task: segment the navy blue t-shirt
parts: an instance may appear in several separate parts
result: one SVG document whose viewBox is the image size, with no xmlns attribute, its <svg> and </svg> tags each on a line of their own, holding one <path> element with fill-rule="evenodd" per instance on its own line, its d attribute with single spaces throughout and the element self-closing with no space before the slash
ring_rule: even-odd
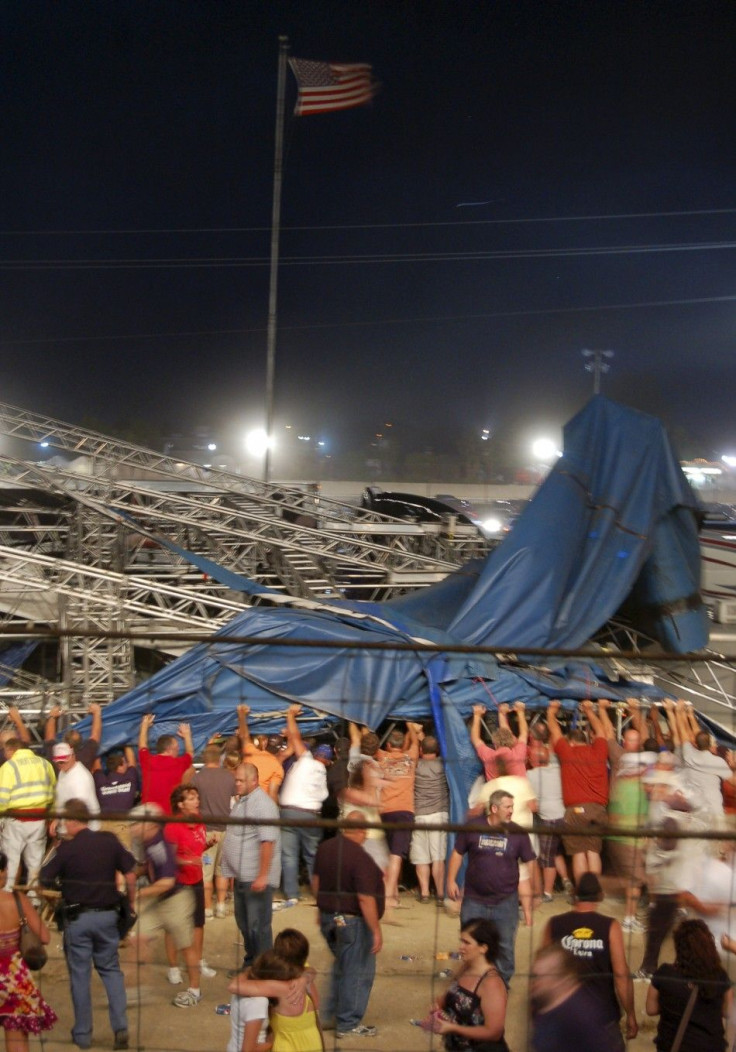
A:
<svg viewBox="0 0 736 1052">
<path fill-rule="evenodd" d="M 536 858 L 528 834 L 519 826 L 512 822 L 502 826 L 491 826 L 484 815 L 468 823 L 478 827 L 478 831 L 459 833 L 455 843 L 455 850 L 460 854 L 468 854 L 468 863 L 465 881 L 465 896 L 470 899 L 480 899 L 492 906 L 511 895 L 518 889 L 519 877 L 518 861 L 531 862 Z"/>
<path fill-rule="evenodd" d="M 140 792 L 140 777 L 136 768 L 130 767 L 123 773 L 105 774 L 103 770 L 98 770 L 93 773 L 94 781 L 101 814 L 128 811 L 134 807 Z"/>
<path fill-rule="evenodd" d="M 149 882 L 153 884 L 162 879 L 176 878 L 177 870 L 174 845 L 164 838 L 163 832 L 159 830 L 153 839 L 145 843 L 145 851 Z"/>
</svg>

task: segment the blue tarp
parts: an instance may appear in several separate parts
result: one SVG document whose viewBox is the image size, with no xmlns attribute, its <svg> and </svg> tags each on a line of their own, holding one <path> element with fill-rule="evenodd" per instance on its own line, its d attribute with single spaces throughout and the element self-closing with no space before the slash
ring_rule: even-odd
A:
<svg viewBox="0 0 736 1052">
<path fill-rule="evenodd" d="M 508 539 L 488 558 L 477 585 L 447 628 L 451 633 L 469 643 L 492 646 L 577 648 L 612 617 L 635 590 L 647 606 L 652 632 L 669 650 L 696 650 L 707 643 L 707 618 L 699 597 L 699 554 L 696 519 L 698 504 L 659 421 L 598 396 L 564 428 L 564 453 L 527 510 L 521 515 Z"/>
<path fill-rule="evenodd" d="M 32 640 L 23 642 L 16 642 L 9 645 L 0 650 L 0 686 L 4 686 L 12 682 L 15 673 L 31 655 L 38 645 L 38 641 Z"/>
<path fill-rule="evenodd" d="M 371 650 L 365 644 L 433 642 L 441 648 L 467 644 L 492 647 L 576 648 L 584 644 L 625 604 L 635 625 L 638 618 L 667 649 L 682 653 L 704 647 L 708 637 L 707 618 L 699 597 L 699 556 L 695 499 L 659 421 L 597 396 L 565 427 L 564 453 L 506 540 L 483 561 L 467 565 L 438 585 L 386 603 L 336 601 L 311 609 L 257 606 L 238 615 L 217 635 L 247 637 L 247 642 L 215 642 L 199 645 L 105 709 L 102 750 L 136 741 L 142 713 L 156 712 L 155 734 L 172 732 L 183 719 L 190 723 L 197 748 L 214 733 L 234 731 L 237 703 L 247 702 L 260 730 L 283 727 L 282 711 L 293 701 L 315 710 L 313 728 L 336 716 L 376 727 L 389 716 L 405 720 L 435 716 L 451 776 L 454 814 L 460 817 L 468 786 L 479 770 L 464 724 L 474 702 L 524 701 L 533 707 L 554 698 L 623 697 L 650 692 L 646 685 L 607 680 L 605 669 L 591 662 L 545 661 L 544 669 L 529 662 L 520 668 L 501 666 L 491 654 Z M 304 646 L 273 646 L 274 641 L 299 641 Z"/>
</svg>

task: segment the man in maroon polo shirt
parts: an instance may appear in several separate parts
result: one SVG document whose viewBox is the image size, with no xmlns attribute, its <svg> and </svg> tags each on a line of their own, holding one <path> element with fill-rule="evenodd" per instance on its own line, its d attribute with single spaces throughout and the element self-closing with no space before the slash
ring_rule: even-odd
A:
<svg viewBox="0 0 736 1052">
<path fill-rule="evenodd" d="M 603 726 L 590 699 L 579 705 L 594 736 L 589 743 L 586 731 L 580 727 L 572 727 L 566 739 L 563 735 L 557 717 L 561 702 L 552 700 L 548 707 L 547 722 L 550 735 L 550 743 L 559 759 L 566 827 L 577 832 L 562 837 L 565 849 L 572 857 L 574 880 L 577 885 L 584 872 L 601 873 L 602 836 L 590 827 L 607 824 L 608 785 L 608 748 Z"/>
<path fill-rule="evenodd" d="M 366 837 L 365 818 L 360 812 L 352 811 L 345 816 L 352 827 L 342 829 L 339 835 L 322 842 L 317 850 L 311 885 L 317 902 L 321 931 L 334 958 L 329 989 L 323 1008 L 323 1018 L 331 1022 L 334 1017 L 337 1037 L 376 1037 L 378 1028 L 362 1023 L 375 977 L 377 955 L 383 946 L 380 920 L 384 911 L 382 872 L 362 847 Z"/>
</svg>

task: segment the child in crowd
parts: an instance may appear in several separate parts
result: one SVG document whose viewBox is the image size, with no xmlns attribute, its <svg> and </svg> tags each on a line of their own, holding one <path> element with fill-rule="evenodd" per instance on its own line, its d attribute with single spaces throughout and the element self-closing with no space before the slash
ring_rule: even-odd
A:
<svg viewBox="0 0 736 1052">
<path fill-rule="evenodd" d="M 318 1006 L 314 970 L 307 966 L 309 943 L 305 936 L 296 929 L 286 929 L 276 936 L 273 951 L 267 951 L 258 957 L 249 971 L 236 977 L 229 986 L 231 994 L 231 1037 L 226 1052 L 322 1052 L 324 1045 L 317 1012 Z M 270 1017 L 271 1037 L 265 1029 Z M 269 1014 L 268 1001 L 272 1004 Z"/>
</svg>

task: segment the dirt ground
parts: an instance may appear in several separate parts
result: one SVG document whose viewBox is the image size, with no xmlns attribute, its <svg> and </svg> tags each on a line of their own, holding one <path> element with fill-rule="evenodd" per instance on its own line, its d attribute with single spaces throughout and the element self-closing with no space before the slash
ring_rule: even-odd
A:
<svg viewBox="0 0 736 1052">
<path fill-rule="evenodd" d="M 460 921 L 434 904 L 419 904 L 410 893 L 403 893 L 401 908 L 383 920 L 384 945 L 365 1022 L 378 1026 L 378 1037 L 336 1040 L 334 1031 L 326 1033 L 326 1049 L 361 1049 L 365 1052 L 424 1052 L 441 1049 L 440 1039 L 424 1033 L 408 1021 L 424 1016 L 433 998 L 449 981 L 438 977 L 438 972 L 453 966 L 453 960 L 437 960 L 435 955 L 456 951 Z M 241 951 L 233 916 L 208 922 L 205 931 L 205 957 L 219 975 L 202 983 L 203 1000 L 196 1008 L 180 1009 L 170 1003 L 178 989 L 168 984 L 162 941 L 156 944 L 153 963 L 141 970 L 137 988 L 131 992 L 129 1014 L 131 1048 L 155 1052 L 224 1052 L 229 1037 L 229 1018 L 215 1013 L 215 1006 L 228 1000 L 226 971 L 238 965 Z M 569 908 L 563 895 L 537 910 L 533 928 L 519 927 L 516 951 L 516 974 L 511 987 L 506 1034 L 511 1052 L 527 1052 L 529 1035 L 527 1008 L 528 978 L 532 956 L 548 916 Z M 71 1010 L 69 987 L 59 935 L 53 933 L 49 961 L 39 978 L 44 995 L 59 1015 L 58 1025 L 41 1041 L 31 1040 L 31 1049 L 75 1049 L 70 1040 Z M 314 903 L 308 898 L 295 907 L 274 914 L 274 932 L 290 926 L 299 928 L 309 937 L 312 949 L 310 961 L 325 982 L 331 959 L 317 927 Z M 93 980 L 95 1039 L 93 1049 L 112 1049 L 112 1041 L 103 989 L 96 975 Z M 640 1035 L 627 1046 L 632 1052 L 651 1048 L 657 1022 L 642 1015 L 647 983 L 634 984 L 640 1025 Z M 632 970 L 640 965 L 644 936 L 627 936 L 629 965 Z M 622 906 L 607 898 L 600 911 L 621 918 Z M 672 959 L 670 942 L 664 946 L 662 960 Z"/>
</svg>

